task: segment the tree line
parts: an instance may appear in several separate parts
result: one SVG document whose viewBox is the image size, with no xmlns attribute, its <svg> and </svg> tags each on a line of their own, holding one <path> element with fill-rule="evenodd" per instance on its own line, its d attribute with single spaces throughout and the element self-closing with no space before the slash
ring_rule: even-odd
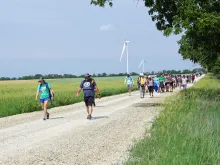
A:
<svg viewBox="0 0 220 165">
<path fill-rule="evenodd" d="M 156 26 L 157 30 L 161 31 L 167 37 L 174 33 L 174 35 L 183 34 L 179 42 L 178 40 L 179 48 L 179 52 L 183 57 L 185 59 L 189 59 L 195 63 L 198 63 L 202 66 L 206 68 L 211 72 L 217 75 L 220 75 L 220 10 L 220 0 L 142 0 L 146 3 L 144 5 L 150 9 L 148 13 L 151 17 Z M 105 7 L 105 5 L 113 6 L 113 0 L 91 0 L 91 4 L 96 5 L 101 7 Z M 139 1 L 137 0 L 137 4 Z"/>
<path fill-rule="evenodd" d="M 62 74 L 64 75 L 56 74 L 50 74 L 44 75 L 40 74 L 36 74 L 34 75 L 24 76 L 16 78 L 17 77 L 11 77 L 13 78 L 7 77 L 0 77 L 0 79 L 1 81 L 6 80 L 29 80 L 40 79 L 38 78 L 42 77 L 46 79 L 54 79 L 71 78 L 82 78 L 85 76 L 83 75 L 79 75 L 79 76 L 71 74 Z M 191 70 L 187 69 L 180 71 L 182 70 L 165 70 L 157 72 L 151 71 L 153 72 L 147 72 L 147 74 L 156 75 L 163 73 L 172 74 L 194 74 L 200 72 L 205 72 L 205 69 L 203 68 L 199 68 Z M 99 74 L 92 74 L 92 77 L 113 77 L 122 76 L 126 76 L 126 73 L 110 74 L 105 73 L 101 73 Z M 139 75 L 139 74 L 135 72 L 134 72 L 129 73 L 133 76 Z"/>
</svg>

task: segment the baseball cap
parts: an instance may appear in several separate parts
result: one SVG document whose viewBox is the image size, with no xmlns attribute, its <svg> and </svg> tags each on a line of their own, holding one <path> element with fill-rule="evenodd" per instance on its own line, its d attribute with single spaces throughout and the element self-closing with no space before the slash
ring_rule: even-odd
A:
<svg viewBox="0 0 220 165">
<path fill-rule="evenodd" d="M 38 82 L 45 81 L 43 77 L 40 77 L 38 81 Z"/>
<path fill-rule="evenodd" d="M 85 73 L 84 75 L 85 79 L 86 77 L 90 77 L 91 75 L 89 73 Z"/>
</svg>

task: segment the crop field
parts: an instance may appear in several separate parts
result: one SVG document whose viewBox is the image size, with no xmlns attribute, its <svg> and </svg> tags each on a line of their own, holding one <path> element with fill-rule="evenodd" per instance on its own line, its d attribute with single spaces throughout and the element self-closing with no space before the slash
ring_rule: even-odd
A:
<svg viewBox="0 0 220 165">
<path fill-rule="evenodd" d="M 35 100 L 35 95 L 37 90 L 38 82 L 37 80 L 21 80 L 17 81 L 0 81 L 0 94 L 1 92 L 0 99 L 0 117 L 3 117 L 23 113 L 36 111 L 41 110 L 39 102 Z M 72 104 L 83 101 L 82 91 L 80 97 L 75 96 L 77 88 L 78 88 L 80 83 L 83 79 L 81 78 L 75 78 L 73 79 L 60 79 L 48 80 L 51 86 L 55 93 L 55 99 L 52 105 L 50 103 L 49 107 L 53 107 L 67 105 Z M 94 78 L 101 92 L 102 97 L 107 96 L 118 94 L 122 93 L 127 92 L 126 85 L 124 85 L 124 77 L 108 77 L 104 78 Z"/>
<path fill-rule="evenodd" d="M 176 95 L 166 99 L 164 110 L 156 120 L 153 125 L 152 130 L 147 132 L 151 134 L 151 136 L 137 142 L 131 150 L 131 158 L 125 165 L 136 165 L 138 164 L 143 165 L 147 164 L 154 165 L 184 165 L 188 164 L 193 165 L 215 165 L 220 164 L 220 154 L 219 150 L 220 142 L 220 112 L 219 114 L 220 106 L 220 81 L 211 75 L 209 75 L 198 82 L 194 87 L 182 91 Z"/>
</svg>

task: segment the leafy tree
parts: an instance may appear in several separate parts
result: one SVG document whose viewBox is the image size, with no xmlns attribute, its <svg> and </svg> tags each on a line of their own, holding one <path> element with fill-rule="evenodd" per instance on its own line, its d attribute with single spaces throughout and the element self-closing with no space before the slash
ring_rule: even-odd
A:
<svg viewBox="0 0 220 165">
<path fill-rule="evenodd" d="M 91 4 L 101 6 L 99 7 L 104 7 L 106 4 L 107 2 L 110 7 L 114 6 L 113 5 L 112 0 L 91 0 Z"/>
<path fill-rule="evenodd" d="M 14 78 L 6 77 L 0 77 L 0 80 L 27 80 L 38 79 L 38 77 L 44 77 L 46 79 L 50 79 L 67 78 L 71 78 L 84 77 L 84 75 L 76 76 L 77 75 L 67 74 L 62 75 L 56 74 L 50 74 L 46 75 L 36 74 L 37 75 L 33 75 L 25 76 L 17 78 L 13 77 Z M 101 74 L 97 74 L 99 75 L 93 74 L 93 77 L 111 77 L 120 76 L 124 76 L 128 75 L 126 73 L 112 74 L 103 73 Z M 157 72 L 153 71 L 150 73 L 154 75 L 157 74 L 164 73 L 175 74 L 179 74 L 183 73 L 179 70 L 180 71 L 172 70 L 164 70 L 161 72 Z M 201 68 L 197 68 L 192 70 L 185 69 L 183 72 L 184 74 L 200 72 L 205 72 L 205 69 Z M 133 76 L 140 75 L 137 73 L 133 72 L 129 73 Z M 220 68 L 219 67 L 215 67 L 215 70 L 218 72 Z M 144 73 L 147 74 L 151 74 L 149 73 Z"/>
<path fill-rule="evenodd" d="M 33 78 L 29 78 L 32 79 L 38 79 L 43 76 L 40 74 L 36 74 L 33 76 L 29 76 Z"/>
<path fill-rule="evenodd" d="M 186 69 L 182 71 L 182 74 L 187 74 L 191 73 L 191 71 L 187 69 Z"/>
<path fill-rule="evenodd" d="M 102 73 L 102 77 L 106 77 L 108 75 L 106 73 Z"/>
<path fill-rule="evenodd" d="M 145 6 L 149 8 L 149 14 L 154 22 L 156 23 L 156 27 L 158 30 L 163 32 L 166 37 L 172 34 L 183 34 L 181 40 L 178 42 L 180 46 L 179 52 L 183 57 L 185 59 L 189 59 L 194 62 L 199 64 L 211 71 L 215 73 L 220 73 L 220 67 L 219 69 L 220 61 L 219 57 L 220 55 L 220 5 L 220 0 L 157 0 L 145 0 Z M 91 4 L 97 5 L 103 7 L 107 4 L 110 6 L 114 5 L 111 0 L 92 0 Z"/>
<path fill-rule="evenodd" d="M 139 74 L 135 72 L 134 72 L 129 73 L 133 76 L 135 76 Z"/>
</svg>

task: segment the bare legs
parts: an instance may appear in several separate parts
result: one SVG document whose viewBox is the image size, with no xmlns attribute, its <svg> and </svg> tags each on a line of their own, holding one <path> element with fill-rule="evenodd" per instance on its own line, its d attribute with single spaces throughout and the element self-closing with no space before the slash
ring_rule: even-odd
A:
<svg viewBox="0 0 220 165">
<path fill-rule="evenodd" d="M 93 111 L 93 110 L 92 106 L 88 105 L 90 106 L 87 106 L 87 111 L 88 115 L 92 115 Z"/>
<path fill-rule="evenodd" d="M 130 88 L 128 88 L 129 95 L 131 95 L 131 93 L 132 89 Z"/>
<path fill-rule="evenodd" d="M 44 101 L 44 103 L 41 103 L 42 110 L 44 111 L 44 118 L 48 116 L 46 115 L 49 115 L 49 112 L 48 114 L 47 109 L 48 101 Z"/>
</svg>

